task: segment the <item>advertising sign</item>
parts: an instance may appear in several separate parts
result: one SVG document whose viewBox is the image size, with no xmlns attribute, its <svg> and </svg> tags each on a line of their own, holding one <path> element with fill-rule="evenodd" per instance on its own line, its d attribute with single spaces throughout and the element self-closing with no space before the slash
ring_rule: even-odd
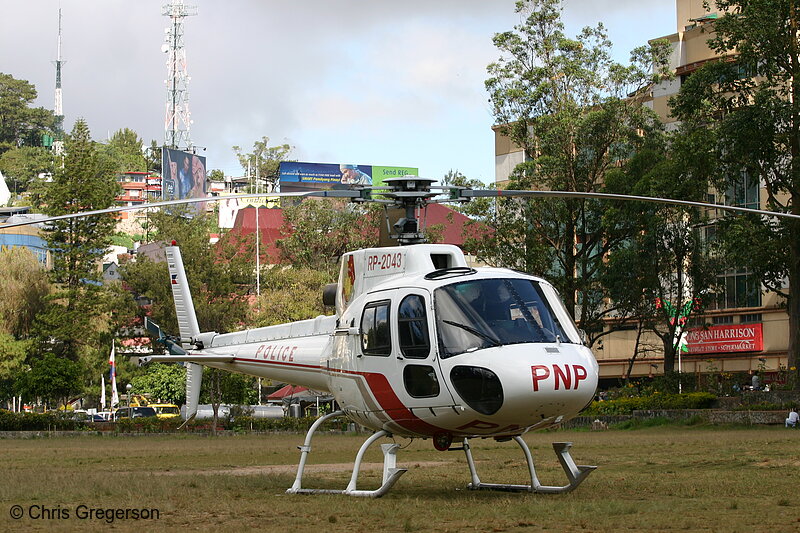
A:
<svg viewBox="0 0 800 533">
<path fill-rule="evenodd" d="M 171 149 L 165 147 L 162 151 L 162 200 L 169 200 L 206 197 L 206 158 L 192 153 Z"/>
<path fill-rule="evenodd" d="M 697 354 L 762 351 L 763 344 L 762 324 L 743 324 L 741 325 L 724 325 L 712 326 L 707 329 L 699 328 L 689 330 L 686 338 L 688 345 L 689 354 Z"/>
<path fill-rule="evenodd" d="M 364 185 L 381 186 L 386 178 L 418 174 L 418 169 L 413 167 L 395 167 L 364 165 L 315 163 L 303 162 L 281 162 L 279 171 L 281 192 L 304 192 L 312 190 L 347 188 L 352 185 Z"/>
</svg>

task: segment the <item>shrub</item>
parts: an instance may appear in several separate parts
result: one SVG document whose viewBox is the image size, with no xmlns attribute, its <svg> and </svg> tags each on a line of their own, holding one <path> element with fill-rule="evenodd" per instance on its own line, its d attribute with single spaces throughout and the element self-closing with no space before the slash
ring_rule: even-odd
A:
<svg viewBox="0 0 800 533">
<path fill-rule="evenodd" d="M 628 415 L 637 410 L 684 409 L 703 409 L 711 407 L 716 397 L 710 393 L 698 392 L 699 393 L 676 394 L 664 394 L 656 393 L 648 396 L 626 397 L 599 402 L 595 400 L 582 414 L 589 416 L 596 415 Z"/>
</svg>

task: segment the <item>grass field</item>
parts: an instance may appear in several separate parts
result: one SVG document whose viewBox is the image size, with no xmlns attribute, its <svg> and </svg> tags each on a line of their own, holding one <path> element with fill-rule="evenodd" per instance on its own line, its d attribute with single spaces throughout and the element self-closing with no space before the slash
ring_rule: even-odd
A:
<svg viewBox="0 0 800 533">
<path fill-rule="evenodd" d="M 93 530 L 145 531 L 184 530 L 244 531 L 258 529 L 286 532 L 329 531 L 365 532 L 380 531 L 714 531 L 800 531 L 800 502 L 797 495 L 800 478 L 800 432 L 781 428 L 731 429 L 661 427 L 631 431 L 564 431 L 527 434 L 542 483 L 562 485 L 566 481 L 549 444 L 554 441 L 574 441 L 573 455 L 577 463 L 600 466 L 575 492 L 565 495 L 515 494 L 464 490 L 470 478 L 463 452 L 436 452 L 429 441 L 415 441 L 398 453 L 398 465 L 410 469 L 387 495 L 377 500 L 334 495 L 314 496 L 285 495 L 284 491 L 292 484 L 303 435 L 248 435 L 211 438 L 191 435 L 125 437 L 93 436 L 0 440 L 0 531 L 46 530 L 50 531 Z M 365 435 L 317 435 L 303 486 L 319 488 L 345 488 L 350 473 L 347 469 Z M 473 440 L 473 450 L 482 482 L 526 482 L 524 459 L 514 442 L 501 443 Z M 81 518 L 86 508 L 113 509 L 158 509 L 158 518 L 113 520 Z M 375 467 L 362 473 L 358 488 L 375 488 L 380 484 L 381 470 Z M 380 452 L 376 445 L 366 461 L 380 464 Z M 24 518 L 12 520 L 13 506 L 21 506 Z"/>
</svg>

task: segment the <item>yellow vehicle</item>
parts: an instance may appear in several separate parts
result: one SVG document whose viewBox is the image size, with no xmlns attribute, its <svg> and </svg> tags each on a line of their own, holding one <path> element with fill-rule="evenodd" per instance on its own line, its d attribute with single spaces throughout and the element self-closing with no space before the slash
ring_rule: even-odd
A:
<svg viewBox="0 0 800 533">
<path fill-rule="evenodd" d="M 148 406 L 151 407 L 156 411 L 156 416 L 160 419 L 167 419 L 176 418 L 180 416 L 180 408 L 176 405 L 172 404 L 152 403 Z"/>
<path fill-rule="evenodd" d="M 130 405 L 133 407 L 150 407 L 154 409 L 158 418 L 161 419 L 168 419 L 175 418 L 180 416 L 180 409 L 177 405 L 168 403 L 152 403 L 145 395 L 137 394 L 131 395 Z"/>
</svg>

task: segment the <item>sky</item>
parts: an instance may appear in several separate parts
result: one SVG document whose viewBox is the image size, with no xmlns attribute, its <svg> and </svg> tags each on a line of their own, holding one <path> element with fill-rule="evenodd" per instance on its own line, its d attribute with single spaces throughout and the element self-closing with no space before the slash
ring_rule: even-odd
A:
<svg viewBox="0 0 800 533">
<path fill-rule="evenodd" d="M 208 170 L 219 169 L 232 176 L 244 175 L 232 148 L 235 144 L 250 152 L 255 141 L 269 136 L 270 146 L 287 143 L 293 147 L 290 157 L 298 161 L 418 167 L 422 176 L 439 180 L 451 169 L 486 183 L 494 182 L 494 122 L 484 86 L 487 65 L 500 56 L 492 43 L 493 34 L 509 30 L 521 20 L 514 10 L 515 0 L 406 0 L 402 2 L 374 0 L 184 0 L 197 8 L 197 15 L 183 19 L 192 123 L 190 134 L 199 154 L 206 156 Z M 63 15 L 63 104 L 67 131 L 79 117 L 86 120 L 95 140 L 103 140 L 121 128 L 134 129 L 148 146 L 153 139 L 163 144 L 166 101 L 167 56 L 161 50 L 170 18 L 160 15 L 166 0 L 38 0 L 34 1 L 0 0 L 0 72 L 32 82 L 40 93 L 35 105 L 53 109 L 59 6 Z M 574 36 L 582 27 L 604 22 L 619 62 L 627 62 L 629 51 L 650 39 L 676 33 L 675 0 L 562 0 L 567 35 Z"/>
</svg>

